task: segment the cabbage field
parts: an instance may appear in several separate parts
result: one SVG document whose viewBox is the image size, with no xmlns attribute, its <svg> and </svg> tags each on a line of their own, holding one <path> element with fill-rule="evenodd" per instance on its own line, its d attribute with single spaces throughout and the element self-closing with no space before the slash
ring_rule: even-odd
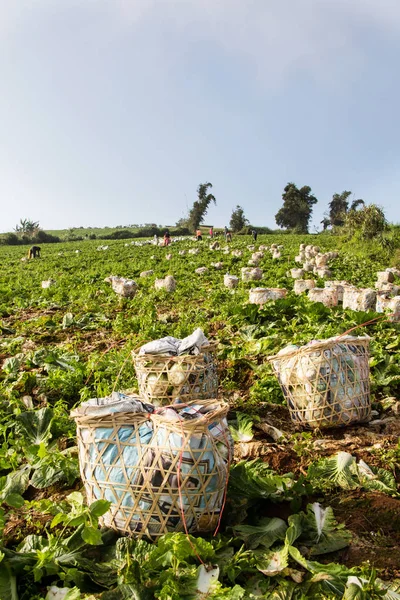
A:
<svg viewBox="0 0 400 600">
<path fill-rule="evenodd" d="M 396 265 L 391 256 L 367 251 L 362 256 L 333 235 L 303 236 L 281 234 L 259 237 L 255 246 L 283 245 L 278 258 L 267 250 L 258 263 L 263 272 L 261 281 L 240 281 L 236 290 L 224 286 L 224 274 L 239 276 L 254 252 L 250 236 L 236 236 L 227 249 L 222 236 L 219 249 L 210 250 L 210 240 L 179 239 L 166 248 L 142 242 L 111 241 L 99 248 L 99 241 L 42 244 L 42 258 L 25 261 L 26 248 L 0 246 L 0 497 L 0 600 L 78 599 L 137 600 L 194 598 L 279 600 L 400 598 L 400 396 L 399 325 L 376 313 L 328 307 L 293 292 L 294 280 L 289 276 L 301 243 L 316 244 L 324 251 L 339 250 L 329 266 L 334 280 L 345 280 L 359 287 L 374 287 L 377 272 Z M 131 352 L 146 342 L 169 335 L 184 338 L 200 327 L 209 339 L 217 342 L 219 397 L 230 404 L 228 419 L 235 443 L 224 513 L 218 533 L 188 536 L 184 532 L 167 534 L 154 543 L 123 536 L 99 526 L 99 519 L 109 508 L 104 499 L 87 506 L 79 472 L 75 425 L 69 413 L 85 399 L 109 396 L 113 391 L 138 392 Z M 289 344 L 301 344 L 351 331 L 353 335 L 371 335 L 371 371 L 372 419 L 369 424 L 314 431 L 300 430 L 291 422 L 282 391 L 267 359 Z M 260 287 L 287 288 L 287 297 L 262 305 L 248 304 L 250 288 Z M 112 275 L 135 280 L 138 290 L 133 298 L 120 297 L 106 279 Z M 171 275 L 176 279 L 176 290 L 155 289 L 155 280 Z M 309 274 L 321 288 L 324 284 L 315 274 Z"/>
</svg>

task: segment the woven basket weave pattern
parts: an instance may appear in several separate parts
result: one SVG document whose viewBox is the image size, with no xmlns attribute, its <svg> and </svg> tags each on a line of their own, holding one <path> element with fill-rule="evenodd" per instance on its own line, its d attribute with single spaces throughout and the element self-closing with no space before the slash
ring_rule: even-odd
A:
<svg viewBox="0 0 400 600">
<path fill-rule="evenodd" d="M 126 533 L 134 533 L 138 537 L 146 536 L 153 539 L 167 532 L 184 530 L 183 516 L 189 532 L 214 530 L 218 522 L 225 492 L 229 466 L 229 457 L 232 451 L 226 420 L 228 404 L 214 402 L 201 403 L 212 407 L 211 411 L 183 421 L 170 421 L 164 414 L 116 413 L 102 417 L 76 416 L 80 467 L 89 504 L 98 499 L 111 500 L 111 508 L 103 518 L 102 524 Z"/>
<path fill-rule="evenodd" d="M 203 349 L 199 355 L 164 356 L 147 354 L 141 355 L 136 352 L 131 352 L 135 368 L 138 383 L 139 393 L 142 399 L 157 406 L 166 406 L 171 404 L 178 398 L 184 402 L 190 402 L 199 399 L 208 399 L 217 398 L 218 388 L 218 381 L 217 370 L 214 358 L 214 345 Z"/>
<path fill-rule="evenodd" d="M 369 374 L 369 338 L 352 338 L 351 343 L 339 338 L 300 348 L 292 353 L 274 356 L 270 358 L 281 387 L 287 401 L 291 418 L 294 423 L 310 428 L 338 427 L 357 422 L 364 422 L 370 419 L 371 408 Z"/>
</svg>

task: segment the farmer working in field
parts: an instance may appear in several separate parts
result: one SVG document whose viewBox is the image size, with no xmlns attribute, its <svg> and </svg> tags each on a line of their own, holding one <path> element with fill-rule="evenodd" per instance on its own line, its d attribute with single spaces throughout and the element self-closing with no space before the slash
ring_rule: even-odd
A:
<svg viewBox="0 0 400 600">
<path fill-rule="evenodd" d="M 33 246 L 29 249 L 28 253 L 28 257 L 29 259 L 33 258 L 40 257 L 40 254 L 41 248 L 37 246 Z"/>
<path fill-rule="evenodd" d="M 253 228 L 251 232 L 253 237 L 254 242 L 258 241 L 257 240 L 257 235 L 258 235 L 256 230 L 254 229 Z"/>
<path fill-rule="evenodd" d="M 213 238 L 214 233 L 213 231 L 213 227 L 210 227 L 209 232 L 210 238 Z"/>
<path fill-rule="evenodd" d="M 196 237 L 197 241 L 202 241 L 202 233 L 200 229 L 197 229 L 196 232 Z"/>
<path fill-rule="evenodd" d="M 170 234 L 168 230 L 166 230 L 164 234 L 164 246 L 168 246 L 169 245 L 171 241 L 170 236 Z"/>
</svg>

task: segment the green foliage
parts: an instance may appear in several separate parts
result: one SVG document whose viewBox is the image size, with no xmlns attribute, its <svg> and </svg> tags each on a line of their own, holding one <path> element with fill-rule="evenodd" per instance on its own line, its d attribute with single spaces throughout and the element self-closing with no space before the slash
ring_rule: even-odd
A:
<svg viewBox="0 0 400 600">
<path fill-rule="evenodd" d="M 0 564 L 0 598 L 3 600 L 18 600 L 18 595 L 17 591 L 16 578 L 12 572 L 10 567 L 5 561 Z M 2 559 L 4 556 L 2 554 Z"/>
<path fill-rule="evenodd" d="M 46 407 L 35 411 L 24 412 L 16 416 L 17 428 L 17 433 L 21 436 L 25 443 L 38 445 L 43 444 L 48 441 L 51 436 L 51 426 L 53 415 L 53 411 L 49 408 Z"/>
<path fill-rule="evenodd" d="M 317 203 L 317 199 L 311 193 L 311 188 L 308 186 L 304 186 L 299 189 L 294 183 L 288 183 L 285 188 L 282 196 L 283 202 L 283 206 L 274 217 L 278 226 L 294 230 L 299 233 L 307 233 L 310 219 L 312 215 L 313 205 Z"/>
<path fill-rule="evenodd" d="M 188 216 L 187 223 L 188 228 L 193 232 L 198 229 L 199 225 L 203 222 L 208 209 L 210 204 L 213 202 L 216 204 L 216 200 L 213 194 L 207 192 L 212 188 L 212 184 L 208 182 L 199 185 L 197 190 L 198 198 L 193 204 Z"/>
<path fill-rule="evenodd" d="M 332 226 L 342 226 L 347 212 L 349 204 L 348 199 L 351 194 L 351 191 L 344 191 L 340 194 L 335 193 L 332 198 L 331 202 L 329 204 L 329 214 L 330 222 Z"/>
<path fill-rule="evenodd" d="M 35 235 L 33 235 L 31 239 L 32 243 L 59 243 L 61 239 L 57 236 L 52 235 L 42 230 L 38 230 Z"/>
<path fill-rule="evenodd" d="M 6 234 L 0 238 L 0 243 L 6 245 L 16 245 L 20 244 L 20 238 L 14 233 L 8 233 Z"/>
<path fill-rule="evenodd" d="M 339 227 L 343 226 L 349 214 L 349 212 L 353 214 L 356 210 L 358 206 L 366 204 L 362 199 L 355 200 L 354 199 L 349 208 L 349 196 L 351 196 L 352 191 L 344 191 L 340 194 L 334 194 L 330 203 L 329 204 L 329 214 L 320 222 L 324 225 L 324 231 L 328 226 Z"/>
<path fill-rule="evenodd" d="M 383 233 L 389 229 L 387 221 L 382 208 L 376 205 L 372 204 L 364 206 L 361 210 L 355 210 L 354 208 L 347 213 L 344 224 L 346 232 L 351 236 L 357 236 L 364 240 L 370 240 L 382 236 Z"/>
<path fill-rule="evenodd" d="M 249 222 L 247 218 L 245 217 L 243 208 L 241 206 L 237 205 L 235 209 L 232 212 L 229 224 L 231 230 L 236 233 L 244 229 Z"/>
<path fill-rule="evenodd" d="M 255 549 L 261 546 L 264 548 L 270 548 L 275 542 L 284 540 L 287 528 L 287 524 L 281 518 L 269 518 L 267 517 L 260 520 L 258 524 L 254 526 L 245 524 L 235 526 L 233 529 L 235 536 L 243 541 L 249 549 Z"/>
<path fill-rule="evenodd" d="M 298 516 L 302 533 L 299 539 L 299 543 L 301 543 L 305 546 L 310 548 L 310 555 L 318 555 L 333 552 L 347 547 L 350 543 L 351 539 L 351 535 L 345 530 L 343 525 L 339 525 L 335 518 L 331 507 L 324 508 L 317 502 L 307 506 L 307 513 L 300 513 Z"/>
<path fill-rule="evenodd" d="M 242 461 L 232 466 L 229 481 L 229 497 L 233 498 L 254 500 L 262 498 L 266 498 L 277 501 L 285 499 L 292 498 L 294 493 L 298 494 L 301 493 L 301 486 L 296 483 L 291 472 L 281 476 L 269 468 L 268 464 L 264 463 L 257 459 L 252 461 Z"/>
<path fill-rule="evenodd" d="M 308 469 L 307 478 L 313 485 L 317 489 L 328 489 L 341 488 L 345 490 L 350 490 L 358 488 L 362 488 L 366 490 L 376 490 L 396 497 L 400 497 L 398 492 L 395 478 L 391 473 L 383 469 L 368 466 L 365 462 L 361 460 L 357 463 L 355 457 L 346 452 L 340 452 L 335 455 L 330 457 L 321 459 L 311 464 Z"/>
<path fill-rule="evenodd" d="M 230 431 L 233 439 L 237 442 L 247 442 L 253 440 L 253 418 L 245 414 L 238 413 L 236 426 L 230 426 Z M 255 416 L 254 420 L 259 420 L 259 418 Z"/>
<path fill-rule="evenodd" d="M 39 230 L 39 222 L 35 222 L 31 220 L 27 219 L 20 219 L 20 223 L 16 225 L 15 230 L 17 233 L 32 234 Z"/>
<path fill-rule="evenodd" d="M 83 541 L 90 545 L 99 545 L 103 544 L 101 533 L 97 528 L 98 524 L 98 519 L 108 511 L 111 503 L 105 500 L 98 500 L 94 502 L 88 508 L 84 503 L 84 499 L 81 493 L 77 492 L 73 492 L 67 496 L 67 500 L 70 506 L 67 512 L 59 511 L 54 517 L 51 523 L 52 528 L 58 525 L 62 524 L 66 527 L 78 527 L 82 526 L 81 535 Z"/>
</svg>

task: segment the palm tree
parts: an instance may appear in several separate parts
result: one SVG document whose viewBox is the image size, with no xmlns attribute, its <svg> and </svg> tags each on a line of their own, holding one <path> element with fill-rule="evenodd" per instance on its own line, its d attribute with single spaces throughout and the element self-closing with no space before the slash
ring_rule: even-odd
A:
<svg viewBox="0 0 400 600">
<path fill-rule="evenodd" d="M 18 233 L 32 235 L 38 231 L 40 227 L 39 226 L 39 222 L 32 221 L 28 219 L 20 219 L 19 224 L 17 224 L 14 230 Z"/>
<path fill-rule="evenodd" d="M 359 205 L 364 205 L 364 201 L 361 199 L 353 200 L 349 209 L 349 201 L 348 199 L 352 192 L 350 191 L 344 191 L 340 194 L 334 194 L 330 203 L 329 204 L 329 214 L 325 216 L 324 220 L 321 222 L 326 230 L 328 225 L 335 226 L 343 226 L 347 216 L 350 211 L 356 210 Z"/>
<path fill-rule="evenodd" d="M 213 194 L 208 193 L 209 188 L 212 188 L 212 184 L 208 182 L 199 185 L 197 190 L 198 198 L 193 204 L 193 206 L 189 213 L 188 220 L 188 225 L 194 232 L 204 220 L 206 214 L 209 206 L 212 201 L 216 205 L 216 200 Z"/>
<path fill-rule="evenodd" d="M 360 199 L 356 199 L 358 200 L 353 200 L 353 201 L 350 207 L 350 211 L 355 210 L 356 210 L 359 205 L 361 205 L 365 206 L 365 204 L 364 200 Z"/>
</svg>

